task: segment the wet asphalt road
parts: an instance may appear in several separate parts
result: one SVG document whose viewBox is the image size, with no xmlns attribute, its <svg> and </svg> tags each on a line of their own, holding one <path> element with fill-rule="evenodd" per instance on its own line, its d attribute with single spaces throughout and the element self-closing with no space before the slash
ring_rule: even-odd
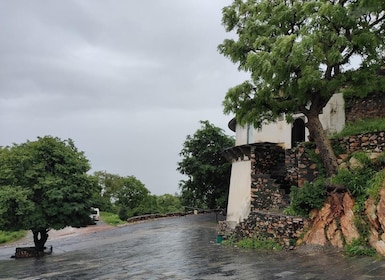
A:
<svg viewBox="0 0 385 280">
<path fill-rule="evenodd" d="M 354 279 L 358 280 L 371 279 L 385 279 L 385 261 L 376 260 L 369 258 L 349 259 L 334 251 L 318 251 L 301 249 L 287 252 L 259 252 L 220 245 L 216 244 L 216 229 L 215 214 L 180 217 L 165 219 L 138 224 L 76 236 L 72 236 L 48 241 L 48 245 L 54 245 L 54 254 L 38 259 L 9 259 L 10 255 L 14 253 L 15 247 L 0 247 L 0 279 L 27 279 L 31 280 L 44 279 L 145 279 L 279 279 L 299 280 L 304 279 Z"/>
</svg>

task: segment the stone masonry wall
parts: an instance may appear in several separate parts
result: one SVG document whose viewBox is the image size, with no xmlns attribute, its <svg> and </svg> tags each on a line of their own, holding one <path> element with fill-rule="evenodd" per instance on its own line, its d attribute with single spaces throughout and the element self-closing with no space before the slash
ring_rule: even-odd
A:
<svg viewBox="0 0 385 280">
<path fill-rule="evenodd" d="M 308 156 L 305 151 L 305 147 L 301 145 L 295 148 L 286 151 L 286 156 L 285 163 L 287 172 L 285 180 L 289 182 L 290 185 L 295 186 L 302 187 L 305 182 L 309 182 L 314 180 L 318 176 L 319 172 L 316 163 L 311 160 Z"/>
<path fill-rule="evenodd" d="M 284 190 L 280 189 L 280 184 L 276 182 L 285 177 L 285 172 L 281 171 L 286 169 L 284 165 L 285 154 L 284 150 L 280 147 L 276 145 L 267 144 L 255 147 L 254 148 L 251 153 L 251 212 L 255 209 L 268 211 L 274 209 L 281 209 L 287 206 L 287 199 Z"/>
<path fill-rule="evenodd" d="M 243 222 L 235 229 L 235 233 L 238 238 L 251 238 L 256 235 L 271 239 L 277 241 L 283 246 L 288 247 L 295 245 L 296 240 L 300 237 L 304 230 L 308 225 L 308 220 L 301 217 L 288 216 L 280 214 L 268 213 L 257 211 L 256 212 L 252 212 L 247 220 Z"/>
<path fill-rule="evenodd" d="M 373 93 L 362 99 L 358 98 L 352 99 L 347 99 L 345 107 L 346 115 L 346 122 L 353 122 L 358 119 L 373 118 L 385 117 L 385 109 L 384 111 L 385 104 L 385 95 L 382 93 Z"/>
<path fill-rule="evenodd" d="M 380 132 L 370 133 L 354 135 L 333 141 L 334 144 L 339 143 L 345 151 L 346 153 L 350 153 L 358 151 L 377 152 L 381 152 L 385 151 L 385 131 Z"/>
</svg>

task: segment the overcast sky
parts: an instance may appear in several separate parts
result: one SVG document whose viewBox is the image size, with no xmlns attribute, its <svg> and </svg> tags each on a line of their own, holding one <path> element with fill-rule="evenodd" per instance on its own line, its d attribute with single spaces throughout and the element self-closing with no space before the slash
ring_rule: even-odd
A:
<svg viewBox="0 0 385 280">
<path fill-rule="evenodd" d="M 230 37 L 221 24 L 222 7 L 231 4 L 230 0 L 110 0 L 46 0 L 3 0 L 0 4 L 0 147 L 35 139 L 39 136 L 51 135 L 63 139 L 72 138 L 79 150 L 84 151 L 92 166 L 92 171 L 105 171 L 123 176 L 133 175 L 143 182 L 153 195 L 179 192 L 178 183 L 183 177 L 176 169 L 183 143 L 188 134 L 192 134 L 200 127 L 199 120 L 208 120 L 232 136 L 226 125 L 232 116 L 224 116 L 222 104 L 226 91 L 244 80 L 245 76 L 237 71 L 237 66 L 218 53 L 217 46 L 226 38 Z"/>
</svg>

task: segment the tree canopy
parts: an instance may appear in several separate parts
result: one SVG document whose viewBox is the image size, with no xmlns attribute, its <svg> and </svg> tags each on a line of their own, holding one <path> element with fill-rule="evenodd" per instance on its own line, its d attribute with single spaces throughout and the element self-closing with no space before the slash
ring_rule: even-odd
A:
<svg viewBox="0 0 385 280">
<path fill-rule="evenodd" d="M 130 217 L 147 214 L 164 213 L 162 214 L 173 212 L 181 211 L 184 209 L 181 206 L 179 197 L 173 195 L 167 194 L 160 196 L 151 195 L 150 191 L 146 187 L 141 181 L 134 176 L 129 176 L 123 177 L 119 175 L 100 171 L 93 173 L 93 177 L 96 181 L 98 186 L 98 190 L 94 197 L 95 205 L 105 211 L 109 211 L 118 214 L 120 219 L 125 220 Z"/>
<path fill-rule="evenodd" d="M 40 137 L 35 141 L 28 141 L 22 144 L 14 144 L 13 146 L 0 148 L 0 229 L 9 230 L 31 229 L 34 234 L 35 245 L 38 250 L 43 250 L 44 244 L 48 237 L 47 232 L 51 229 L 61 229 L 67 226 L 81 227 L 90 223 L 90 208 L 92 204 L 92 196 L 94 184 L 87 173 L 91 167 L 83 152 L 78 151 L 71 139 L 67 140 L 47 136 Z"/>
<path fill-rule="evenodd" d="M 383 80 L 379 80 L 377 73 L 384 63 L 385 51 L 384 45 L 385 31 L 385 2 L 372 0 L 235 0 L 223 10 L 222 22 L 226 31 L 235 33 L 235 39 L 226 39 L 219 46 L 219 52 L 238 65 L 239 70 L 250 73 L 250 79 L 232 88 L 227 92 L 224 102 L 224 113 L 235 113 L 238 122 L 242 124 L 250 123 L 258 127 L 265 122 L 274 121 L 283 114 L 291 121 L 294 114 L 301 113 L 307 117 L 307 126 L 320 151 L 328 175 L 335 174 L 337 166 L 336 159 L 318 117 L 333 94 L 346 90 L 363 96 L 379 88 L 385 88 Z"/>
<path fill-rule="evenodd" d="M 177 170 L 182 174 L 187 175 L 188 179 L 180 181 L 181 195 L 182 203 L 186 206 L 208 208 L 212 209 L 217 208 L 225 208 L 227 204 L 229 183 L 230 183 L 231 163 L 227 161 L 223 154 L 224 149 L 234 146 L 234 139 L 223 132 L 223 130 L 206 121 L 201 121 L 201 127 L 192 135 L 187 136 L 180 154 L 183 159 L 178 164 Z"/>
</svg>

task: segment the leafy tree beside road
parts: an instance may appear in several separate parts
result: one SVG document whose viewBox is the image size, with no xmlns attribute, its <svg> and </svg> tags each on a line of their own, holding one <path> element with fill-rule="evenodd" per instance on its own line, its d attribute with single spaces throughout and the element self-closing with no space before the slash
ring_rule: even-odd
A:
<svg viewBox="0 0 385 280">
<path fill-rule="evenodd" d="M 97 191 L 94 195 L 95 206 L 96 206 L 105 211 L 117 214 L 121 220 L 125 220 L 130 217 L 147 214 L 163 213 L 162 214 L 173 212 L 183 211 L 183 207 L 181 206 L 179 197 L 173 195 L 167 194 L 160 196 L 152 195 L 150 192 L 142 182 L 134 176 L 129 176 L 123 177 L 116 174 L 111 174 L 107 172 L 97 171 L 92 176 L 97 183 Z"/>
<path fill-rule="evenodd" d="M 201 121 L 201 127 L 192 135 L 187 136 L 180 154 L 183 159 L 178 164 L 177 170 L 182 174 L 187 175 L 187 180 L 180 181 L 181 196 L 182 204 L 186 206 L 215 209 L 216 208 L 226 208 L 227 204 L 231 170 L 231 163 L 224 157 L 223 152 L 224 149 L 234 146 L 234 139 L 224 134 L 223 130 L 206 121 Z"/>
<path fill-rule="evenodd" d="M 90 221 L 90 209 L 95 185 L 87 172 L 90 168 L 89 162 L 82 152 L 78 151 L 72 140 L 61 140 L 57 138 L 46 136 L 34 141 L 28 141 L 22 144 L 14 144 L 13 146 L 0 148 L 0 229 L 9 231 L 20 230 L 32 230 L 36 250 L 42 252 L 48 237 L 48 230 L 53 229 L 61 229 L 67 226 L 80 227 L 88 225 Z"/>
<path fill-rule="evenodd" d="M 318 117 L 333 94 L 343 90 L 363 96 L 377 89 L 385 88 L 384 82 L 379 79 L 377 74 L 384 63 L 385 55 L 384 39 L 385 21 L 385 2 L 368 0 L 351 1 L 285 0 L 235 0 L 232 4 L 224 8 L 222 21 L 226 31 L 236 33 L 236 39 L 226 39 L 219 47 L 220 53 L 229 58 L 232 62 L 237 63 L 240 70 L 250 73 L 250 79 L 232 88 L 228 91 L 224 101 L 224 109 L 226 113 L 235 113 L 239 124 L 253 123 L 257 128 L 264 122 L 276 121 L 283 113 L 289 121 L 293 119 L 293 114 L 302 113 L 308 118 L 306 125 L 320 152 L 328 177 L 337 173 L 337 159 Z M 360 61 L 360 67 L 352 68 L 353 59 Z"/>
</svg>

